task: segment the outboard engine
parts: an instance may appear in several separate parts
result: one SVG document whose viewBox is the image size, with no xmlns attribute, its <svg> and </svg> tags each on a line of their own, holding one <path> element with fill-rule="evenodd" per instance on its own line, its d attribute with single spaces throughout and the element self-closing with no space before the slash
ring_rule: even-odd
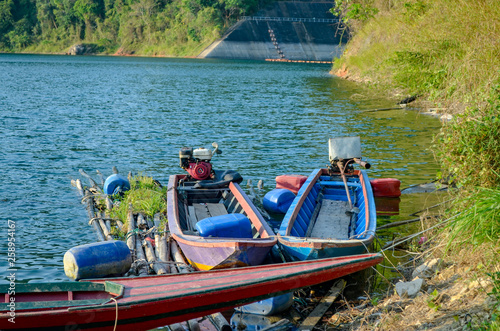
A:
<svg viewBox="0 0 500 331">
<path fill-rule="evenodd" d="M 180 167 L 187 171 L 192 178 L 196 180 L 204 180 L 209 178 L 212 174 L 212 166 L 210 162 L 213 154 L 211 150 L 204 148 L 199 148 L 195 149 L 188 147 L 183 147 L 179 152 L 180 163 Z"/>
</svg>

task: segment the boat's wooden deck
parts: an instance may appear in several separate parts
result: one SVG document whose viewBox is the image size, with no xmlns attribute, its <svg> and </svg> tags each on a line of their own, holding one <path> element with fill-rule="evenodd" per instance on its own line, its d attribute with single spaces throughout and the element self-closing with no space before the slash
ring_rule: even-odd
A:
<svg viewBox="0 0 500 331">
<path fill-rule="evenodd" d="M 349 203 L 346 201 L 342 201 L 323 199 L 321 207 L 317 217 L 315 221 L 313 231 L 312 229 L 311 237 L 315 238 L 330 239 L 349 239 L 349 227 L 351 220 L 351 216 L 345 213 L 349 210 Z"/>
<path fill-rule="evenodd" d="M 208 203 L 202 204 L 198 203 L 194 203 L 192 206 L 188 206 L 189 221 L 191 224 L 191 228 L 196 232 L 196 223 L 206 218 L 229 214 L 223 204 L 217 203 Z"/>
</svg>

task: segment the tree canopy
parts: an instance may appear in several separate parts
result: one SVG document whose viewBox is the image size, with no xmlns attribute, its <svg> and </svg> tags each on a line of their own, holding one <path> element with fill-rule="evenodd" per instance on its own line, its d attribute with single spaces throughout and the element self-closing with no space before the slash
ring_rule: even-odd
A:
<svg viewBox="0 0 500 331">
<path fill-rule="evenodd" d="M 230 26 L 240 15 L 249 15 L 265 4 L 267 0 L 94 0 L 0 0 L 0 51 L 17 51 L 64 52 L 73 44 L 80 42 L 97 44 L 99 51 L 106 53 L 114 52 L 120 48 L 125 53 L 137 52 L 146 55 L 189 55 L 220 36 L 226 27 Z"/>
</svg>

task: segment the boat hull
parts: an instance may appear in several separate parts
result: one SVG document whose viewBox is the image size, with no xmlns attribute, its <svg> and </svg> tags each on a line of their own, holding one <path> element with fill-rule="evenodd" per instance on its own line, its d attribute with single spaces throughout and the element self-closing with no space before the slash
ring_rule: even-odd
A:
<svg viewBox="0 0 500 331">
<path fill-rule="evenodd" d="M 202 237 L 195 235 L 187 234 L 183 227 L 183 204 L 178 189 L 180 181 L 186 177 L 185 175 L 172 175 L 169 179 L 169 184 L 167 197 L 168 205 L 167 209 L 169 221 L 168 225 L 172 236 L 179 245 L 190 264 L 198 270 L 206 270 L 258 265 L 262 263 L 272 248 L 277 243 L 277 239 L 268 225 L 250 199 L 241 189 L 238 184 L 230 183 L 225 190 L 233 196 L 240 209 L 238 212 L 243 212 L 250 220 L 253 226 L 258 233 L 258 238 L 236 238 Z M 187 195 L 196 193 L 199 197 L 195 198 L 196 203 L 215 200 L 210 197 L 218 192 L 207 190 L 207 194 L 203 198 L 203 188 L 195 191 L 187 190 L 182 194 Z"/>
<path fill-rule="evenodd" d="M 325 187 L 329 188 L 336 187 L 337 191 L 328 193 L 324 191 L 325 198 L 337 201 L 347 201 L 347 194 L 342 192 L 345 188 L 342 181 L 329 181 L 325 178 L 329 175 L 327 169 L 316 169 L 308 178 L 298 193 L 284 218 L 279 231 L 278 240 L 285 257 L 290 261 L 300 261 L 367 253 L 373 241 L 376 225 L 376 209 L 372 190 L 367 176 L 364 171 L 357 171 L 349 178 L 348 186 L 356 190 L 353 198 L 357 200 L 356 207 L 360 209 L 360 214 L 352 228 L 356 227 L 356 233 L 350 238 L 339 239 L 331 238 L 319 238 L 311 236 L 306 233 L 313 214 L 314 202 L 318 200 L 318 191 Z"/>
<path fill-rule="evenodd" d="M 149 329 L 203 316 L 305 287 L 328 281 L 374 266 L 382 260 L 381 254 L 365 254 L 365 255 L 241 268 L 147 277 L 98 279 L 84 281 L 99 284 L 105 284 L 114 297 L 103 304 L 87 306 L 76 306 L 73 301 L 43 301 L 41 294 L 28 291 L 24 297 L 22 293 L 16 293 L 15 323 L 8 322 L 8 303 L 0 304 L 0 329 L 37 330 L 109 330 L 116 325 L 118 330 L 130 330 Z M 32 294 L 38 295 L 35 302 L 29 302 Z M 7 293 L 8 287 L 4 286 L 1 290 Z M 36 287 L 36 284 L 27 284 L 26 286 Z"/>
</svg>

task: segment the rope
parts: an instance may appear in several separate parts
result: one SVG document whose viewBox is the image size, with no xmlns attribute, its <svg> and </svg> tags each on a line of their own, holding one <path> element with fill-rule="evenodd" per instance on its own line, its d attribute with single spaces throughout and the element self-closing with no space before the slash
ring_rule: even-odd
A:
<svg viewBox="0 0 500 331">
<path fill-rule="evenodd" d="M 426 208 L 418 211 L 411 214 L 409 215 L 412 216 L 419 216 L 416 214 L 418 214 L 424 211 L 429 211 L 427 210 L 432 209 L 439 206 L 452 201 L 456 199 L 457 198 L 453 198 L 448 200 L 447 200 L 432 206 Z"/>
<path fill-rule="evenodd" d="M 118 304 L 116 299 L 115 298 L 111 298 L 115 303 L 116 314 L 115 317 L 115 322 L 113 331 L 116 331 L 118 318 Z"/>
<path fill-rule="evenodd" d="M 141 229 L 137 228 L 136 228 L 131 231 L 127 232 L 125 240 L 126 240 L 133 235 L 136 234 L 140 235 L 145 237 L 146 236 L 152 232 L 152 231 L 156 229 L 154 226 L 153 227 L 146 231 L 142 231 Z"/>
<path fill-rule="evenodd" d="M 85 191 L 89 192 L 83 196 L 81 200 L 82 204 L 88 199 L 90 198 L 99 197 L 103 197 L 103 198 L 107 196 L 107 195 L 100 193 L 95 193 L 88 190 Z"/>
<path fill-rule="evenodd" d="M 132 235 L 137 234 L 139 233 L 139 229 L 137 228 L 135 229 L 134 229 L 131 231 L 127 232 L 125 239 L 125 240 L 129 240 L 127 239 L 130 238 Z"/>
<path fill-rule="evenodd" d="M 336 163 L 339 168 L 344 184 L 346 192 L 351 211 L 353 210 L 353 206 L 350 195 L 349 189 L 347 184 L 347 180 L 344 173 L 346 168 L 349 163 L 349 161 L 347 162 L 346 163 L 344 167 L 342 167 L 342 163 L 340 161 Z"/>
<path fill-rule="evenodd" d="M 118 220 L 110 218 L 95 217 L 89 220 L 89 225 L 92 225 L 92 222 L 100 220 L 107 221 L 114 221 L 114 222 L 118 221 Z"/>
</svg>

